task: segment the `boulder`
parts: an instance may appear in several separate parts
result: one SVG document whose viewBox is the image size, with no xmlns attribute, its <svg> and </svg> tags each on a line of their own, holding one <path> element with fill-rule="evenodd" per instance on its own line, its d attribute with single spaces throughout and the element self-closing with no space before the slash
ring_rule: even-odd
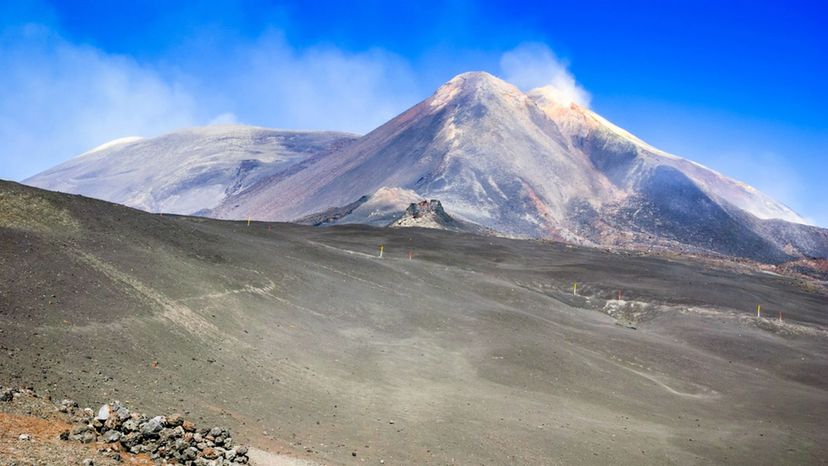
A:
<svg viewBox="0 0 828 466">
<path fill-rule="evenodd" d="M 157 438 L 159 432 L 163 429 L 164 421 L 164 416 L 156 416 L 145 423 L 141 425 L 141 429 L 140 430 L 142 435 L 148 438 Z"/>
<path fill-rule="evenodd" d="M 126 448 L 130 449 L 136 446 L 141 442 L 142 438 L 141 434 L 137 432 L 131 432 L 121 438 L 121 444 Z"/>
<path fill-rule="evenodd" d="M 182 459 L 186 461 L 190 461 L 195 460 L 198 455 L 198 451 L 196 448 L 192 447 L 188 447 L 182 454 Z"/>
<path fill-rule="evenodd" d="M 204 458 L 209 459 L 215 459 L 221 456 L 219 453 L 216 449 L 209 447 L 202 449 L 202 454 Z"/>
<path fill-rule="evenodd" d="M 111 411 L 110 405 L 109 404 L 105 404 L 100 407 L 96 416 L 95 419 L 103 423 L 104 422 L 109 418 Z"/>
<path fill-rule="evenodd" d="M 70 434 L 75 435 L 79 435 L 84 433 L 90 430 L 91 428 L 86 424 L 77 424 L 72 427 Z"/>
<path fill-rule="evenodd" d="M 176 427 L 181 426 L 184 422 L 182 415 L 175 413 L 171 415 L 166 419 L 167 426 L 172 427 Z"/>
<path fill-rule="evenodd" d="M 11 388 L 4 388 L 0 387 L 0 401 L 7 402 L 12 401 L 14 397 L 15 390 Z"/>
<path fill-rule="evenodd" d="M 120 431 L 114 430 L 109 430 L 104 433 L 102 437 L 105 442 L 108 443 L 113 443 L 119 441 L 122 435 Z"/>
<path fill-rule="evenodd" d="M 130 418 L 130 412 L 127 408 L 122 406 L 117 409 L 116 414 L 118 419 L 122 422 L 123 422 Z"/>
<path fill-rule="evenodd" d="M 123 431 L 129 432 L 138 431 L 140 427 L 139 421 L 131 418 L 127 420 L 121 426 Z"/>
<path fill-rule="evenodd" d="M 74 411 L 74 408 L 78 408 L 78 404 L 72 400 L 66 399 L 65 399 L 60 402 L 60 405 L 58 409 L 61 412 L 66 413 L 70 413 Z"/>
</svg>

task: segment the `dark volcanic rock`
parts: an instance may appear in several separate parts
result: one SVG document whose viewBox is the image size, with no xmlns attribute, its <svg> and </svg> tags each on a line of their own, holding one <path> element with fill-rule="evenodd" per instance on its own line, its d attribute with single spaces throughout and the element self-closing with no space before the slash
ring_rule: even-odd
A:
<svg viewBox="0 0 828 466">
<path fill-rule="evenodd" d="M 241 446 L 233 447 L 233 442 L 228 429 L 217 426 L 201 429 L 199 433 L 193 434 L 196 429 L 195 425 L 178 414 L 148 418 L 140 413 L 131 411 L 116 401 L 102 406 L 97 412 L 85 408 L 80 416 L 75 416 L 79 421 L 68 431 L 62 432 L 59 436 L 60 440 L 87 443 L 98 441 L 112 446 L 116 453 L 121 447 L 131 453 L 146 453 L 157 462 L 175 460 L 183 464 L 200 464 L 198 458 L 202 458 L 217 466 L 225 466 L 248 463 L 247 447 Z M 77 403 L 70 400 L 62 400 L 54 410 L 68 415 L 77 408 Z M 20 390 L 0 387 L 0 393 L 6 394 L 7 401 L 11 401 Z"/>
<path fill-rule="evenodd" d="M 402 215 L 388 226 L 393 228 L 408 227 L 412 227 L 442 229 L 457 232 L 484 233 L 484 229 L 476 225 L 456 220 L 447 214 L 439 200 L 432 199 L 410 204 Z"/>
</svg>

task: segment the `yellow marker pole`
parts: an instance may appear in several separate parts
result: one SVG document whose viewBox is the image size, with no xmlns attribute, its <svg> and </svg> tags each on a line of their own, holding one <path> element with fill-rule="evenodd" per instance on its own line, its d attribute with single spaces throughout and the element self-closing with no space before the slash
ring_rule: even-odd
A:
<svg viewBox="0 0 828 466">
<path fill-rule="evenodd" d="M 757 305 L 757 317 L 761 317 L 761 305 Z"/>
<path fill-rule="evenodd" d="M 379 257 L 382 258 L 384 249 L 384 245 L 380 245 L 379 248 Z"/>
<path fill-rule="evenodd" d="M 574 282 L 573 285 L 573 295 L 577 295 L 577 282 Z"/>
<path fill-rule="evenodd" d="M 251 216 L 248 216 L 247 222 L 247 226 L 249 227 L 251 222 Z"/>
</svg>

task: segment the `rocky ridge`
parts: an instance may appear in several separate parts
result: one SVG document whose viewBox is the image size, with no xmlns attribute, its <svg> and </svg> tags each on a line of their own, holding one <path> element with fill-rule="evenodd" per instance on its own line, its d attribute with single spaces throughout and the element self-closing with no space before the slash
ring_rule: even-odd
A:
<svg viewBox="0 0 828 466">
<path fill-rule="evenodd" d="M 445 212 L 440 201 L 432 199 L 433 200 L 424 200 L 417 203 L 411 203 L 400 218 L 389 225 L 392 227 L 408 227 L 437 228 L 448 229 L 459 228 L 459 224 L 450 216 Z"/>
<path fill-rule="evenodd" d="M 181 214 L 194 214 L 217 206 L 227 197 L 280 174 L 311 158 L 346 145 L 357 137 L 348 133 L 290 131 L 238 125 L 217 125 L 179 130 L 153 138 L 124 138 L 100 146 L 26 180 L 27 185 L 108 200 L 147 211 Z"/>
</svg>

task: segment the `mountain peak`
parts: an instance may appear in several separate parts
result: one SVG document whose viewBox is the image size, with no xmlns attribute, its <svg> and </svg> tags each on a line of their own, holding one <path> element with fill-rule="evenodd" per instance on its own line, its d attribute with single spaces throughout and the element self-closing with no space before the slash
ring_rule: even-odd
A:
<svg viewBox="0 0 828 466">
<path fill-rule="evenodd" d="M 362 137 L 324 133 L 299 135 L 260 129 L 246 131 L 233 127 L 219 127 L 117 146 L 92 157 L 74 160 L 29 182 L 117 201 L 149 210 L 182 213 L 196 212 L 224 218 L 271 220 L 309 219 L 310 223 L 363 223 L 386 226 L 411 207 L 400 223 L 411 226 L 439 225 L 452 230 L 491 232 L 518 237 L 544 238 L 611 247 L 676 248 L 774 261 L 796 255 L 822 257 L 828 254 L 828 232 L 764 219 L 799 220 L 793 212 L 768 197 L 708 169 L 652 147 L 572 100 L 564 82 L 526 92 L 484 71 L 458 74 L 429 97 Z M 458 226 L 449 226 L 442 204 Z M 440 199 L 440 203 L 418 204 L 423 199 Z"/>
<path fill-rule="evenodd" d="M 480 71 L 472 71 L 459 74 L 441 86 L 431 98 L 431 102 L 432 106 L 441 106 L 457 97 L 466 96 L 471 96 L 479 98 L 508 98 L 523 101 L 526 97 L 518 88 L 507 82 L 489 73 Z"/>
<path fill-rule="evenodd" d="M 448 81 L 448 83 L 459 82 L 506 82 L 487 72 L 483 71 L 470 71 L 458 74 Z"/>
</svg>

